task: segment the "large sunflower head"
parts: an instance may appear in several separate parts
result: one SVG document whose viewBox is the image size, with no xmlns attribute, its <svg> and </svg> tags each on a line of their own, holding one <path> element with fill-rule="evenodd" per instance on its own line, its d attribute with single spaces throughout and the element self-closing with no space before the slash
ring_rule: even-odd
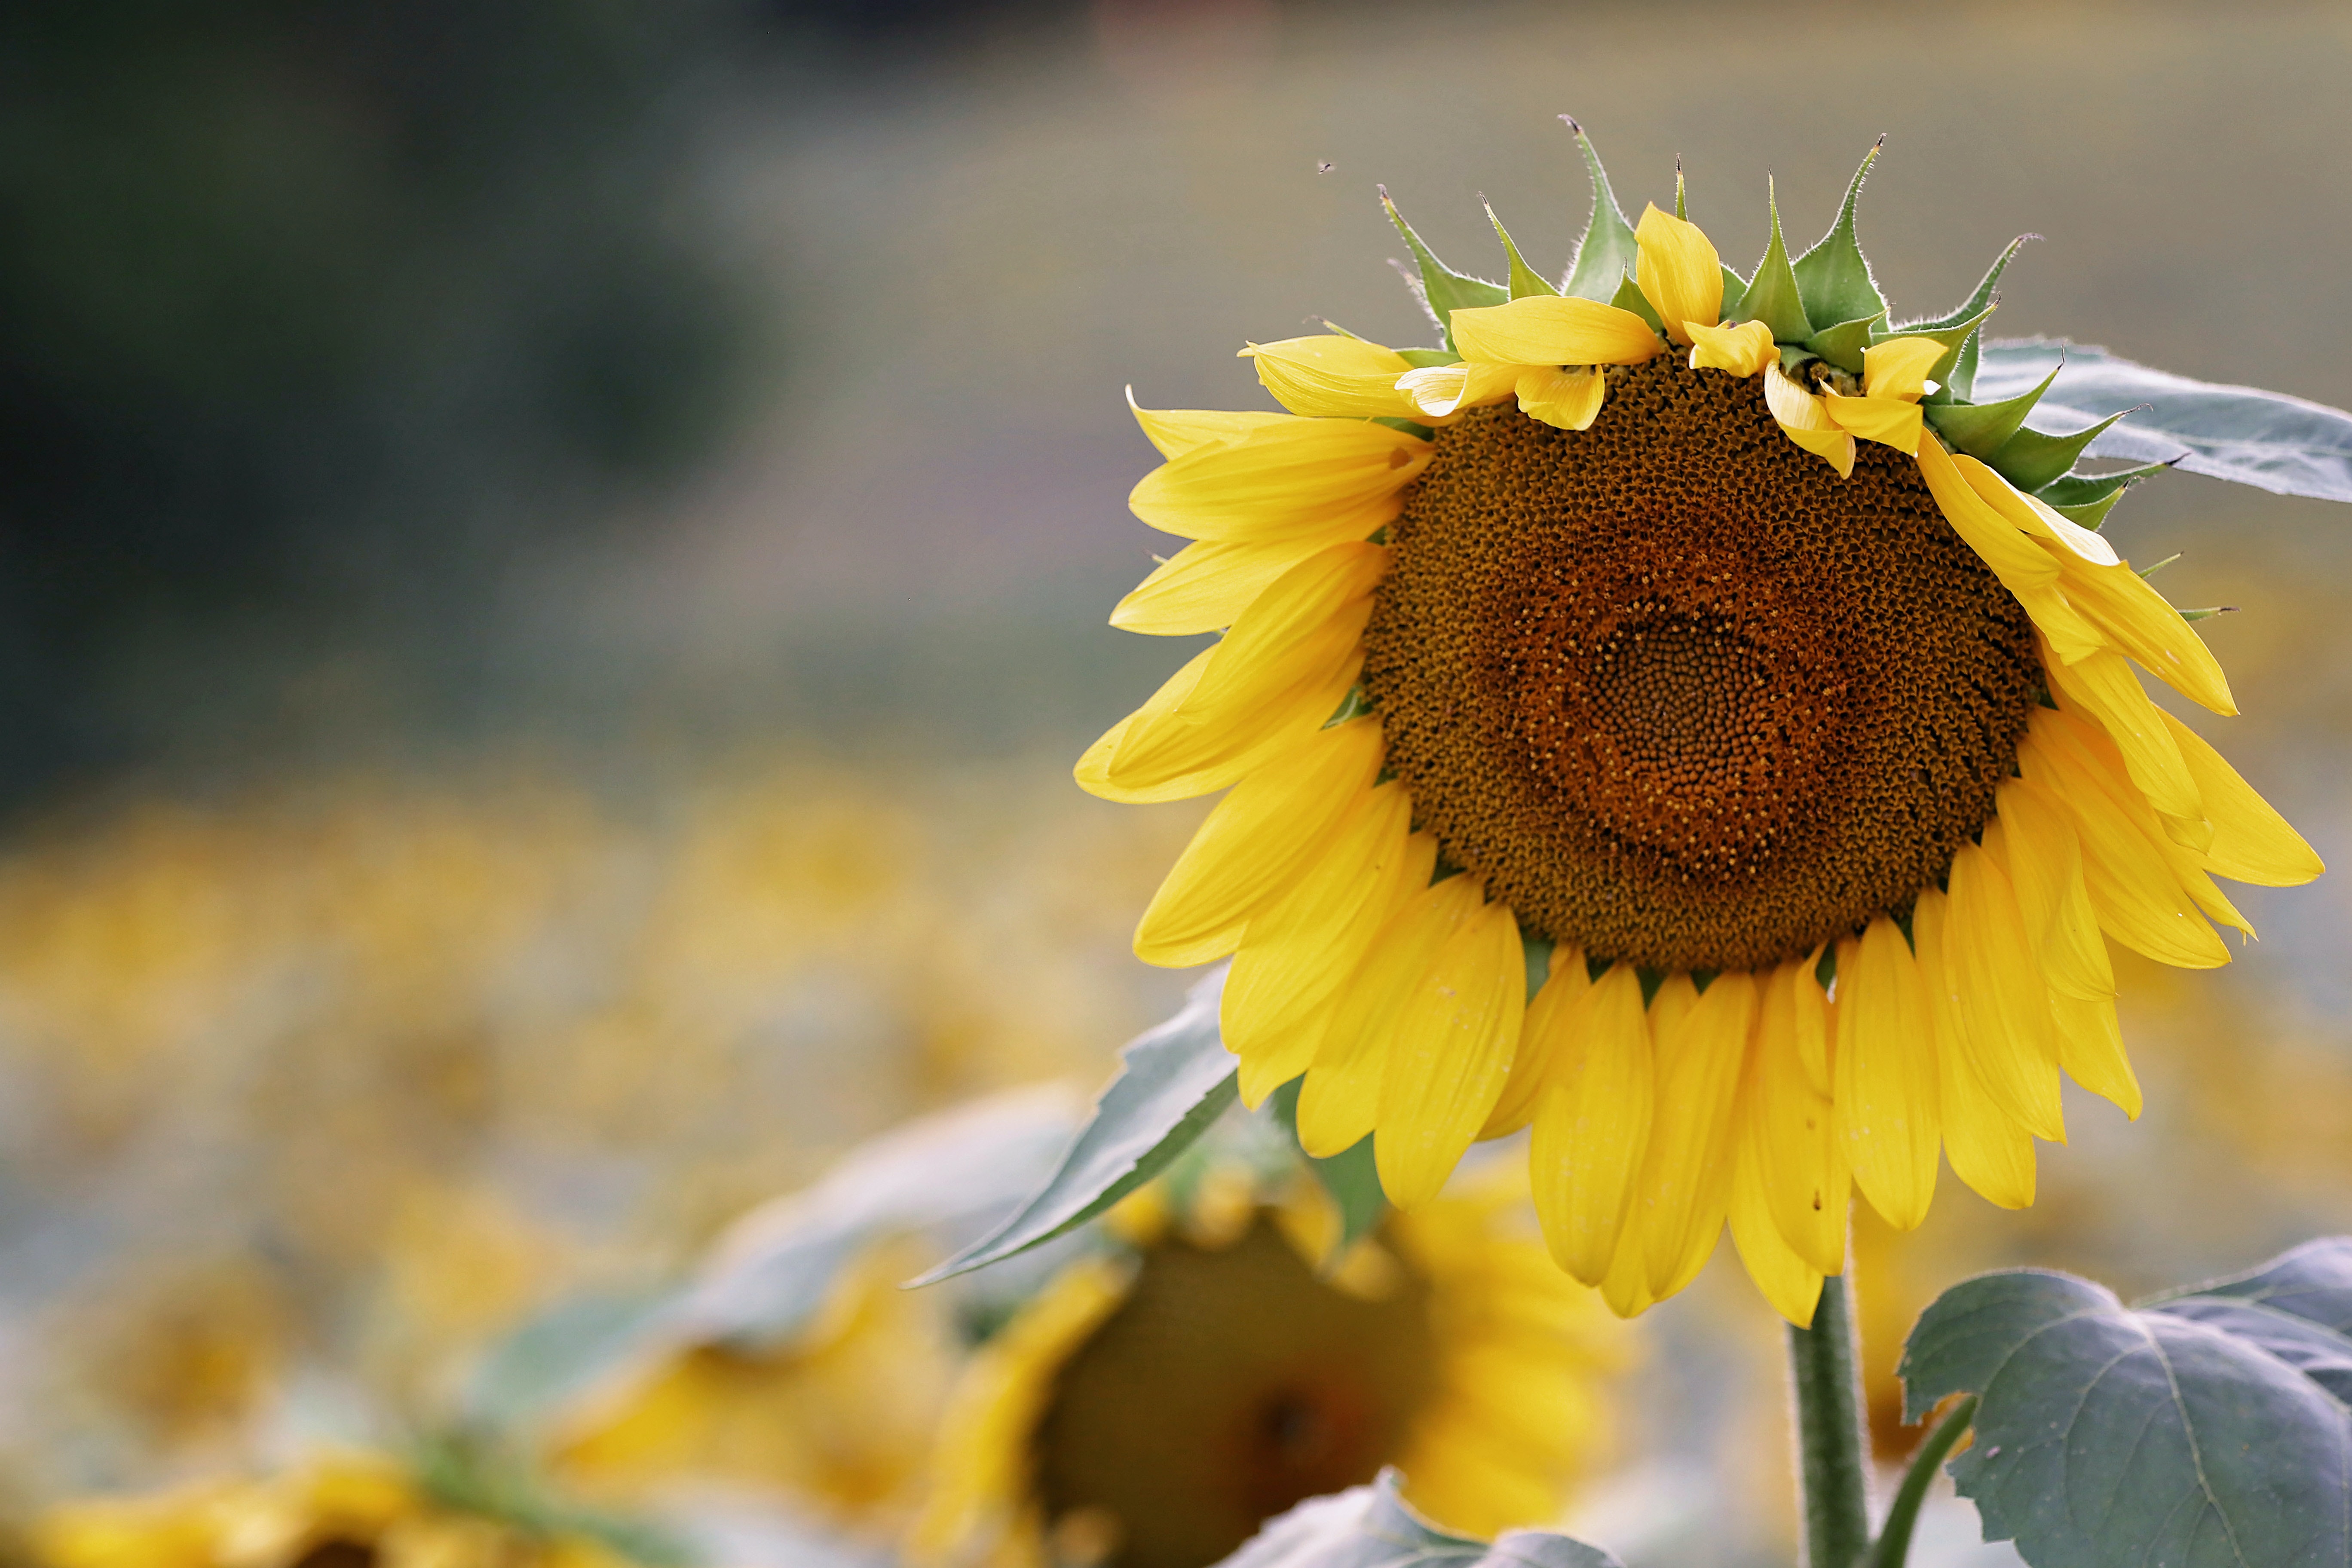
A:
<svg viewBox="0 0 2352 1568">
<path fill-rule="evenodd" d="M 1828 236 L 1792 259 L 1777 217 L 1753 274 L 1733 272 L 1676 200 L 1626 222 L 1589 146 L 1594 217 L 1560 286 L 1533 271 L 1501 228 L 1507 285 L 1453 272 L 1402 221 L 1439 345 L 1396 351 L 1343 332 L 1244 347 L 1283 413 L 1141 412 L 1165 462 L 1133 491 L 1139 519 L 1192 541 L 1120 604 L 1112 623 L 1146 634 L 1223 633 L 1081 759 L 1081 784 L 1113 800 L 1160 801 L 1229 788 L 1148 909 L 1135 947 L 1149 962 L 1188 966 L 1234 953 L 1222 1018 L 1251 1103 L 1302 1074 L 1297 1124 L 1310 1152 L 1334 1154 L 1370 1136 L 1389 1197 L 1408 1208 L 1433 1195 L 1470 1143 L 1531 1124 L 1535 1197 L 1554 1258 L 1629 1314 L 1685 1285 L 1725 1226 L 1773 1304 L 1801 1324 L 1843 1258 L 1850 1185 L 1900 1227 L 1925 1216 L 1939 1162 L 1998 1205 L 2032 1200 L 2035 1138 L 2062 1139 L 2061 1072 L 2137 1115 L 2139 1093 L 2117 1032 L 2107 940 L 2192 968 L 2228 960 L 2211 922 L 2249 929 L 2211 878 L 2283 886 L 2319 873 L 2313 851 L 2197 733 L 2150 701 L 2135 666 L 2217 714 L 2235 711 L 2226 679 L 2194 629 L 2097 531 L 2109 506 L 2146 468 L 2085 475 L 2074 463 L 2105 425 L 2056 437 L 2023 424 L 2039 395 L 1972 402 L 1982 326 L 2012 245 L 1957 310 L 1896 326 L 1854 237 L 1859 173 Z"/>
<path fill-rule="evenodd" d="M 1192 1568 L 1223 1559 L 1268 1519 L 1303 1500 L 1370 1480 L 1385 1464 L 1404 1466 L 1416 1505 L 1453 1528 L 1485 1533 L 1551 1520 L 1601 1447 L 1604 1385 L 1626 1352 L 1595 1300 L 1553 1269 L 1525 1215 L 1525 1183 L 1498 1169 L 1410 1214 L 1391 1213 L 1377 1232 L 1333 1256 L 1338 1216 L 1311 1181 L 1275 1189 L 1235 1164 L 1222 1162 L 1144 1189 L 1112 1215 L 1113 1246 L 1068 1262 L 973 1355 L 942 1421 L 929 1495 L 908 1542 L 908 1559 L 928 1568 L 1044 1568 L 1047 1563 L 1119 1568 Z"/>
</svg>

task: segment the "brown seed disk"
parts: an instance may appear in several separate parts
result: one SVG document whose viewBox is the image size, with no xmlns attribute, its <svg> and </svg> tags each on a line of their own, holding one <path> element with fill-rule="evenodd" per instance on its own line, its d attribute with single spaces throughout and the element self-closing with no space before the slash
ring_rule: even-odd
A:
<svg viewBox="0 0 2352 1568">
<path fill-rule="evenodd" d="M 1944 521 L 1911 458 L 1864 442 L 1850 480 L 1785 438 L 1764 406 L 1760 380 L 1689 369 L 1672 355 L 1610 372 L 1607 405 L 1589 431 L 1563 432 L 1500 405 L 1437 433 L 1435 455 L 1391 530 L 1395 558 L 1367 635 L 1366 688 L 1384 723 L 1389 759 L 1451 861 L 1479 876 L 1533 930 L 1601 955 L 1665 970 L 1766 967 L 1911 903 L 1988 819 L 2042 685 L 2026 613 Z"/>
</svg>

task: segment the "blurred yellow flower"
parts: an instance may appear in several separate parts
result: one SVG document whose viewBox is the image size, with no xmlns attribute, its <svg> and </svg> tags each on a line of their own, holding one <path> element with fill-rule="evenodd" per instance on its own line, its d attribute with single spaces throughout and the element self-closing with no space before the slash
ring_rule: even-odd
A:
<svg viewBox="0 0 2352 1568">
<path fill-rule="evenodd" d="M 772 1491 L 800 1513 L 848 1537 L 877 1542 L 906 1525 L 960 1355 L 940 1293 L 904 1291 L 900 1284 L 919 1269 L 918 1254 L 885 1244 L 846 1268 L 819 1320 L 782 1345 L 754 1349 L 721 1343 L 691 1344 L 667 1352 L 573 1414 L 555 1440 L 553 1465 L 583 1492 L 654 1502 L 711 1485 Z"/>
<path fill-rule="evenodd" d="M 506 1522 L 448 1509 L 425 1497 L 402 1466 L 380 1456 L 346 1455 L 322 1458 L 262 1479 L 198 1485 L 145 1498 L 82 1500 L 56 1508 L 36 1529 L 36 1551 L 47 1568 L 625 1568 L 625 1560 L 583 1536 L 539 1535 Z"/>
<path fill-rule="evenodd" d="M 1413 1502 L 1450 1527 L 1479 1534 L 1552 1520 L 1604 1449 L 1606 1386 L 1628 1361 L 1628 1342 L 1594 1298 L 1552 1268 L 1527 1215 L 1525 1184 L 1489 1174 L 1411 1213 L 1395 1213 L 1328 1272 L 1318 1272 L 1338 1225 L 1328 1200 L 1305 1182 L 1283 1202 L 1263 1203 L 1245 1181 L 1213 1171 L 1171 1218 L 1165 1187 L 1146 1188 L 1113 1216 L 1136 1255 L 1094 1254 L 1069 1264 L 974 1354 L 944 1418 L 925 1508 L 908 1542 L 909 1560 L 938 1568 L 1039 1568 L 1049 1563 L 1188 1568 L 1216 1561 L 1294 1502 L 1369 1479 L 1384 1463 L 1403 1466 Z"/>
</svg>

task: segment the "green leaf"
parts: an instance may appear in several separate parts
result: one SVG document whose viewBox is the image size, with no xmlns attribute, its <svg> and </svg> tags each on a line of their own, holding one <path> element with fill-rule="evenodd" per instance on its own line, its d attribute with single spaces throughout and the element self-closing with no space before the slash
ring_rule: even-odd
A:
<svg viewBox="0 0 2352 1568">
<path fill-rule="evenodd" d="M 1508 296 L 1512 299 L 1538 296 L 1558 296 L 1559 290 L 1545 279 L 1527 265 L 1518 248 L 1482 194 L 1481 200 L 1492 226 L 1506 249 L 1508 271 Z"/>
<path fill-rule="evenodd" d="M 1853 374 L 1861 374 L 1864 365 L 1863 354 L 1873 340 L 1872 331 L 1884 317 L 1883 308 L 1876 315 L 1842 322 L 1812 334 L 1805 340 L 1803 346 L 1830 363 Z"/>
<path fill-rule="evenodd" d="M 1266 1102 L 1268 1112 L 1286 1131 L 1295 1148 L 1339 1209 L 1342 1223 L 1340 1236 L 1328 1262 L 1334 1263 L 1377 1225 L 1389 1208 L 1375 1168 L 1373 1138 L 1369 1135 L 1338 1155 L 1321 1159 L 1307 1153 L 1297 1134 L 1296 1110 L 1302 1080 L 1294 1079 L 1275 1090 Z"/>
<path fill-rule="evenodd" d="M 1661 318 L 1630 275 L 1622 279 L 1615 294 L 1609 302 L 1640 316 L 1656 331 L 1664 331 Z"/>
<path fill-rule="evenodd" d="M 1601 160 L 1583 129 L 1571 116 L 1561 117 L 1575 136 L 1588 167 L 1593 194 L 1591 211 L 1570 268 L 1561 287 L 1565 294 L 1610 303 L 1615 300 L 1621 280 L 1634 272 L 1638 254 L 1633 231 L 1615 200 Z"/>
<path fill-rule="evenodd" d="M 1772 333 L 1777 343 L 1802 343 L 1813 333 L 1786 249 L 1777 206 L 1776 186 L 1768 175 L 1768 209 L 1770 219 L 1770 236 L 1767 249 L 1741 299 L 1737 321 L 1761 321 Z"/>
<path fill-rule="evenodd" d="M 787 1344 L 803 1331 L 830 1298 L 840 1270 L 885 1237 L 933 1228 L 962 1232 L 994 1224 L 1045 1181 L 1062 1159 L 1080 1117 L 1074 1096 L 1052 1087 L 1013 1091 L 906 1123 L 851 1152 L 813 1185 L 757 1208 L 735 1223 L 712 1250 L 719 1265 L 695 1280 L 664 1327 L 681 1340 L 757 1352 Z"/>
<path fill-rule="evenodd" d="M 1990 391 L 2006 391 L 2050 373 L 2063 356 L 2063 373 L 2036 416 L 2035 425 L 2080 426 L 2120 408 L 2132 409 L 2132 418 L 2101 435 L 2086 451 L 2093 457 L 2172 463 L 2182 469 L 2278 493 L 2352 501 L 2352 414 L 2289 395 L 2249 387 L 2200 382 L 2137 364 L 2095 347 L 2036 339 L 1988 341 L 1979 378 Z"/>
<path fill-rule="evenodd" d="M 1990 460 L 1991 466 L 2020 489 L 2035 490 L 2066 474 L 2087 447 L 2126 415 L 2117 413 L 2090 426 L 2064 436 L 2053 436 L 2030 428 L 2020 428 Z"/>
<path fill-rule="evenodd" d="M 2352 1237 L 2311 1242 L 2249 1274 L 2130 1309 L 2092 1282 L 2040 1269 L 1997 1273 L 1961 1283 L 1931 1304 L 1911 1333 L 1901 1368 L 1911 1420 L 1953 1392 L 1979 1394 L 1972 1447 L 1949 1468 L 1960 1492 L 1978 1505 L 1987 1540 L 2012 1540 L 2031 1568 L 2298 1568 L 2352 1563 Z"/>
<path fill-rule="evenodd" d="M 1998 403 L 1931 405 L 1925 408 L 1925 417 L 1952 447 L 1987 462 L 2022 427 L 2026 417 L 2047 390 L 2056 373 L 2054 369 L 2041 384 Z"/>
<path fill-rule="evenodd" d="M 1511 296 L 1503 286 L 1454 271 L 1438 259 L 1403 218 L 1383 186 L 1376 186 L 1385 211 L 1415 256 L 1423 300 L 1441 327 L 1447 348 L 1454 347 L 1449 325 L 1453 310 L 1492 306 L 1506 302 Z"/>
<path fill-rule="evenodd" d="M 1596 1547 L 1549 1531 L 1509 1531 L 1490 1543 L 1441 1531 L 1420 1517 L 1401 1498 L 1401 1474 L 1389 1468 L 1370 1484 L 1304 1502 L 1273 1520 L 1217 1568 L 1622 1568 L 1614 1556 Z"/>
<path fill-rule="evenodd" d="M 1448 349 L 1403 349 L 1396 352 L 1412 365 L 1417 368 L 1454 364 L 1461 362 L 1461 356 Z"/>
<path fill-rule="evenodd" d="M 1822 239 L 1794 261 L 1792 268 L 1810 324 L 1818 331 L 1853 320 L 1885 314 L 1887 308 L 1856 239 L 1854 223 L 1856 204 L 1864 178 L 1883 147 L 1883 135 L 1865 157 L 1850 184 L 1835 222 Z"/>
<path fill-rule="evenodd" d="M 1097 1100 L 1094 1112 L 1043 1184 L 1000 1226 L 913 1283 L 930 1284 L 1003 1260 L 1066 1233 L 1099 1215 L 1157 1174 L 1202 1136 L 1238 1097 L 1234 1058 L 1221 1041 L 1217 1016 L 1226 969 L 1219 968 L 1195 985 L 1177 1016 L 1137 1038 L 1122 1050 L 1120 1071 Z"/>
</svg>

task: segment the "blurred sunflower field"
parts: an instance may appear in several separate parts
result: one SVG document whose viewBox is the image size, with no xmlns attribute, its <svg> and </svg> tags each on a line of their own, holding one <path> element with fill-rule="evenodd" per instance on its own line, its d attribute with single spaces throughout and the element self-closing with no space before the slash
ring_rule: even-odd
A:
<svg viewBox="0 0 2352 1568">
<path fill-rule="evenodd" d="M 1270 407 L 1239 347 L 1307 332 L 1310 310 L 1399 341 L 1418 328 L 1375 180 L 1457 259 L 1492 247 L 1476 178 L 1531 252 L 1565 253 L 1587 208 L 1565 110 L 1605 132 L 1623 199 L 1670 201 L 1680 151 L 1692 209 L 1740 266 L 1763 249 L 1767 174 L 1792 237 L 1825 227 L 1856 155 L 1888 135 L 1862 225 L 1876 267 L 1938 309 L 2015 233 L 2039 231 L 2004 283 L 2002 331 L 2065 332 L 2184 373 L 2352 405 L 2336 276 L 2352 208 L 2327 152 L 2352 136 L 2352 26 L 2336 7 L 1960 4 L 1911 16 L 1845 5 L 1354 6 L 1270 0 L 230 6 L 202 17 L 111 0 L 0 21 L 0 1563 L 82 1568 L 609 1568 L 617 1563 L 1206 1568 L 1291 1504 L 1403 1465 L 1407 1501 L 1465 1533 L 1565 1522 L 1638 1567 L 1787 1562 L 1796 1530 L 1778 1330 L 1730 1259 L 1632 1324 L 1546 1263 L 1517 1158 L 1473 1159 L 1435 1203 L 1368 1219 L 1273 1112 L 1240 1110 L 1124 1201 L 1023 1258 L 908 1291 L 1043 1183 L 1129 1041 L 1181 1012 L 1195 981 L 1132 956 L 1134 924 L 1207 805 L 1108 805 L 1071 782 L 1078 752 L 1181 660 L 1102 621 L 1164 546 L 1125 506 L 1153 457 L 1127 407 Z M 1853 1248 L 1873 1449 L 1890 1467 L 1917 1446 L 1894 1367 L 1920 1309 L 1974 1271 L 2048 1264 L 2135 1294 L 2238 1268 L 2352 1222 L 2352 900 L 2335 879 L 2242 897 L 2263 938 L 2207 973 L 2114 954 L 2144 1116 L 2073 1093 L 2030 1209 L 2000 1211 L 1953 1184 L 1915 1232 L 1857 1212 Z M 2187 605 L 2236 683 L 2230 756 L 2333 865 L 2352 858 L 2352 548 L 2323 506 L 2170 475 L 2137 490 L 2108 531 Z M 1944 1490 L 1924 1518 L 1920 1562 L 2013 1562 Z"/>
</svg>

